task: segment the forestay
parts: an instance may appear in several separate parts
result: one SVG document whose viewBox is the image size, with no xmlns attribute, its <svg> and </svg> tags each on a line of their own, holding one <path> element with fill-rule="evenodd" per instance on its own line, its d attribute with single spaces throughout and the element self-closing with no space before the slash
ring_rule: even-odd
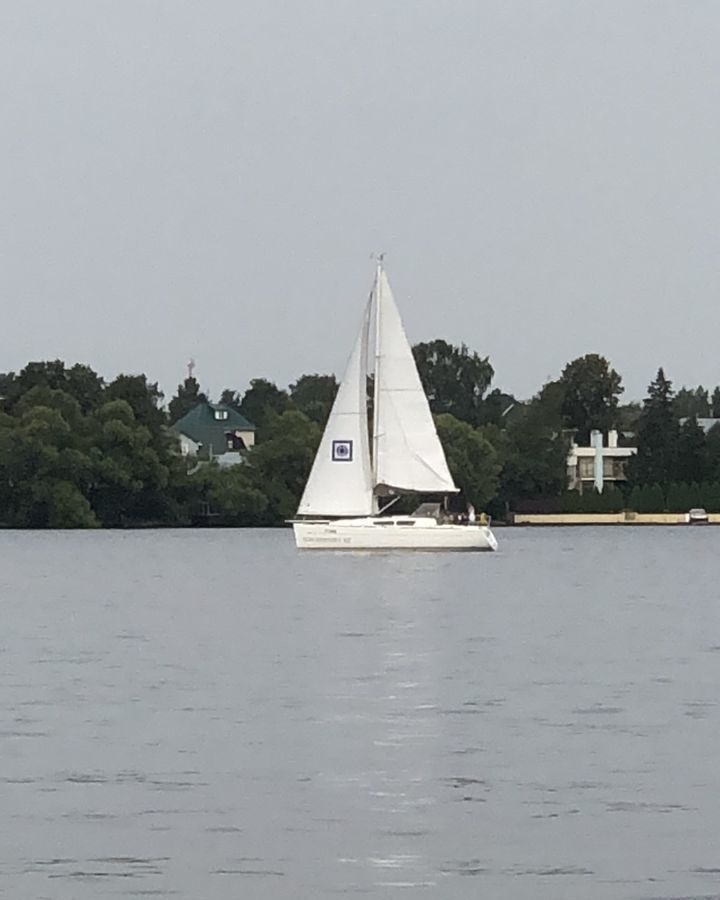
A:
<svg viewBox="0 0 720 900">
<path fill-rule="evenodd" d="M 374 480 L 381 493 L 386 488 L 423 493 L 449 493 L 457 490 L 449 471 L 407 337 L 384 270 L 379 266 L 376 287 L 376 329 L 377 333 L 375 401 L 377 405 L 374 470 Z"/>
<path fill-rule="evenodd" d="M 373 490 L 369 448 L 366 389 L 367 371 L 367 349 L 371 302 L 368 301 L 361 327 L 344 376 L 339 388 L 307 483 L 297 513 L 304 516 L 366 516 L 373 514 Z"/>
</svg>

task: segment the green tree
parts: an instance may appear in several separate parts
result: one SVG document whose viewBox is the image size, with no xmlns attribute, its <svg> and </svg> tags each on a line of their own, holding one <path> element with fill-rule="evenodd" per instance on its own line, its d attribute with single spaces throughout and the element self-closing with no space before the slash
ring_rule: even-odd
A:
<svg viewBox="0 0 720 900">
<path fill-rule="evenodd" d="M 559 382 L 550 382 L 507 424 L 507 451 L 500 477 L 500 492 L 503 502 L 510 505 L 516 500 L 541 497 L 558 497 L 565 491 L 567 480 L 567 456 L 569 441 L 563 432 L 561 409 L 563 390 Z"/>
<path fill-rule="evenodd" d="M 43 526 L 54 529 L 98 528 L 98 521 L 87 499 L 82 493 L 77 486 L 67 481 L 51 479 L 37 482 L 31 489 L 33 500 L 33 510 L 36 514 L 38 509 L 43 509 L 41 519 Z"/>
<path fill-rule="evenodd" d="M 77 365 L 67 369 L 61 361 L 31 364 L 17 376 L 7 377 L 2 381 L 12 389 L 11 414 L 0 412 L 0 505 L 2 523 L 19 527 L 89 527 L 98 525 L 171 524 L 186 521 L 192 492 L 188 485 L 185 461 L 175 452 L 175 439 L 166 427 L 166 417 L 157 405 L 161 397 L 156 385 L 148 385 L 145 376 L 122 376 L 106 389 L 91 368 Z M 109 399 L 114 394 L 126 395 L 130 400 Z M 144 416 L 147 424 L 139 422 L 134 409 Z"/>
<path fill-rule="evenodd" d="M 497 494 L 499 486 L 499 476 L 501 465 L 498 452 L 495 447 L 479 430 L 449 414 L 442 414 L 435 418 L 438 434 L 444 449 L 450 471 L 465 500 L 473 505 L 479 510 L 484 510 Z"/>
<path fill-rule="evenodd" d="M 707 442 L 704 430 L 698 425 L 697 418 L 693 415 L 684 421 L 678 430 L 676 463 L 674 475 L 675 480 L 688 483 L 705 481 L 709 474 Z"/>
<path fill-rule="evenodd" d="M 669 512 L 677 512 L 687 510 L 687 499 L 688 485 L 684 483 L 670 482 L 665 486 L 665 510 Z"/>
<path fill-rule="evenodd" d="M 720 386 L 716 386 L 713 391 L 712 395 L 711 404 L 711 416 L 715 418 L 720 418 Z"/>
<path fill-rule="evenodd" d="M 686 512 L 691 508 L 696 505 L 696 496 L 699 492 L 696 485 L 694 488 L 689 483 L 681 482 L 672 482 L 667 486 L 666 501 L 666 509 L 670 512 Z"/>
<path fill-rule="evenodd" d="M 129 405 L 133 412 L 135 420 L 149 429 L 153 437 L 160 435 L 163 429 L 167 424 L 167 417 L 162 408 L 163 394 L 160 390 L 157 383 L 150 383 L 144 374 L 138 375 L 120 374 L 108 385 L 103 398 L 104 402 L 112 400 L 124 400 Z"/>
<path fill-rule="evenodd" d="M 664 371 L 660 367 L 655 380 L 648 386 L 648 395 L 644 402 L 644 407 L 638 423 L 637 438 L 637 454 L 630 460 L 629 471 L 630 480 L 637 484 L 668 483 L 673 480 L 677 467 L 678 424 L 673 411 L 672 401 L 673 395 L 671 382 L 665 377 Z"/>
<path fill-rule="evenodd" d="M 483 423 L 483 398 L 491 383 L 494 371 L 487 357 L 482 358 L 475 352 L 471 353 L 463 343 L 459 348 L 441 340 L 436 340 L 428 343 L 419 343 L 412 348 L 419 374 L 433 413 L 438 414 L 448 413 L 472 425 Z"/>
<path fill-rule="evenodd" d="M 175 474 L 181 481 L 184 477 L 185 464 L 177 457 L 178 441 L 177 435 L 168 427 L 168 418 L 162 406 L 163 396 L 157 384 L 149 382 L 144 374 L 138 375 L 123 375 L 118 376 L 107 388 L 102 401 L 123 400 L 129 405 L 133 413 L 135 423 L 146 428 L 149 436 L 149 446 L 154 452 L 161 466 L 171 474 L 169 491 L 162 496 L 154 488 L 144 494 L 143 511 L 137 508 L 135 513 L 145 521 L 173 521 L 178 512 L 174 495 Z"/>
<path fill-rule="evenodd" d="M 244 417 L 254 424 L 260 433 L 259 439 L 264 439 L 264 428 L 275 415 L 279 415 L 290 409 L 290 399 L 287 393 L 265 379 L 251 379 L 250 386 L 244 395 L 239 410 Z"/>
<path fill-rule="evenodd" d="M 83 413 L 90 411 L 100 402 L 104 385 L 102 379 L 88 365 L 76 364 L 68 369 L 61 360 L 30 362 L 17 376 L 12 373 L 0 376 L 0 396 L 4 397 L 4 408 L 11 412 L 18 400 L 34 388 L 42 388 L 62 391 L 75 399 Z"/>
<path fill-rule="evenodd" d="M 241 403 L 242 401 L 238 392 L 231 389 L 227 388 L 222 391 L 220 402 L 223 405 L 231 408 L 238 412 L 241 412 Z"/>
<path fill-rule="evenodd" d="M 681 388 L 676 394 L 673 400 L 673 410 L 677 418 L 685 418 L 689 417 L 702 418 L 710 416 L 711 412 L 711 404 L 709 395 L 707 390 L 701 385 L 694 389 Z"/>
<path fill-rule="evenodd" d="M 566 426 L 578 430 L 578 443 L 587 444 L 591 430 L 597 429 L 605 433 L 614 425 L 619 396 L 623 391 L 621 376 L 611 368 L 607 359 L 597 354 L 587 354 L 568 363 L 563 370 L 560 380 L 563 390 L 562 412 Z"/>
<path fill-rule="evenodd" d="M 720 512 L 720 482 L 714 481 L 702 485 L 702 501 L 701 505 L 709 512 Z"/>
<path fill-rule="evenodd" d="M 166 493 L 170 479 L 170 468 L 164 464 L 153 444 L 150 428 L 137 422 L 134 410 L 126 400 L 114 400 L 106 403 L 95 413 L 96 432 L 93 446 L 90 453 L 94 476 L 90 497 L 93 508 L 105 526 L 116 527 L 132 524 L 162 523 L 167 518 Z"/>
<path fill-rule="evenodd" d="M 642 413 L 642 404 L 635 402 L 619 405 L 616 411 L 615 424 L 619 432 L 624 432 L 635 433 Z"/>
<path fill-rule="evenodd" d="M 6 420 L 0 430 L 0 502 L 3 507 L 3 520 L 14 527 L 57 528 L 91 527 L 98 524 L 82 489 L 90 480 L 90 461 L 77 447 L 75 435 L 59 410 L 42 406 L 34 406 L 24 410 L 11 427 Z M 52 391 L 56 395 L 62 391 Z"/>
<path fill-rule="evenodd" d="M 77 432 L 82 429 L 83 417 L 81 409 L 77 400 L 64 390 L 51 388 L 46 385 L 36 385 L 28 390 L 19 397 L 15 405 L 14 414 L 17 418 L 21 418 L 36 407 L 43 407 L 49 409 L 57 410 L 70 428 Z"/>
<path fill-rule="evenodd" d="M 266 422 L 264 439 L 248 451 L 246 465 L 248 469 L 249 483 L 267 498 L 267 507 L 262 516 L 262 524 L 276 525 L 295 515 L 307 479 L 320 441 L 321 431 L 318 425 L 296 410 L 287 410 L 281 414 L 271 415 Z"/>
<path fill-rule="evenodd" d="M 64 390 L 77 401 L 83 414 L 87 414 L 101 404 L 105 385 L 103 379 L 89 366 L 81 364 L 75 364 L 66 370 L 66 385 Z"/>
<path fill-rule="evenodd" d="M 492 424 L 501 427 L 507 425 L 507 418 L 518 406 L 518 402 L 514 396 L 499 389 L 495 388 L 485 396 L 480 412 L 480 420 L 482 424 Z"/>
<path fill-rule="evenodd" d="M 201 391 L 198 381 L 193 376 L 189 376 L 178 386 L 176 394 L 170 402 L 168 408 L 169 420 L 171 424 L 175 423 L 200 403 L 204 403 L 208 401 L 207 395 Z"/>
<path fill-rule="evenodd" d="M 0 373 L 0 412 L 6 413 L 10 411 L 12 406 L 11 399 L 14 393 L 14 386 L 16 377 L 14 372 L 8 372 L 6 373 Z"/>
<path fill-rule="evenodd" d="M 639 513 L 650 513 L 663 512 L 665 509 L 665 497 L 662 488 L 657 484 L 634 485 L 627 503 L 627 507 L 632 510 Z"/>
<path fill-rule="evenodd" d="M 32 388 L 41 386 L 57 390 L 65 389 L 67 377 L 64 363 L 60 359 L 51 361 L 37 361 L 29 362 L 13 380 L 9 386 L 7 398 L 13 406 L 21 396 Z"/>
<path fill-rule="evenodd" d="M 720 481 L 720 423 L 716 423 L 708 432 L 706 436 L 706 455 L 708 470 L 708 478 L 714 481 Z"/>
<path fill-rule="evenodd" d="M 575 490 L 569 490 L 562 493 L 557 505 L 557 511 L 563 513 L 578 513 L 583 511 L 582 506 L 583 495 Z"/>
<path fill-rule="evenodd" d="M 697 482 L 693 481 L 689 487 L 689 499 L 691 500 L 690 507 L 702 507 L 704 504 L 703 486 Z"/>
<path fill-rule="evenodd" d="M 625 507 L 625 499 L 621 490 L 614 484 L 610 483 L 605 485 L 603 491 L 597 494 L 597 511 L 605 513 L 617 513 L 622 511 Z"/>
<path fill-rule="evenodd" d="M 198 495 L 206 505 L 218 525 L 243 526 L 263 524 L 263 518 L 268 506 L 268 502 L 262 491 L 253 486 L 247 465 L 238 465 L 222 468 L 215 461 L 202 466 L 190 477 L 199 489 Z"/>
<path fill-rule="evenodd" d="M 337 392 L 338 385 L 334 375 L 305 374 L 301 376 L 294 384 L 290 385 L 290 398 L 293 406 L 319 425 L 324 426 L 329 414 Z"/>
</svg>

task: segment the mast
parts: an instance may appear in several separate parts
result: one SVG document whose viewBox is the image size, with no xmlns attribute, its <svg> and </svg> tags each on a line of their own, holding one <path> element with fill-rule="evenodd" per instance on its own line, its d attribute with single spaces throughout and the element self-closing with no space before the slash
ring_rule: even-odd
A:
<svg viewBox="0 0 720 900">
<path fill-rule="evenodd" d="M 379 435 L 379 402 L 380 380 L 379 376 L 380 362 L 381 309 L 382 307 L 380 294 L 381 286 L 382 265 L 384 254 L 379 254 L 377 258 L 375 289 L 375 339 L 374 372 L 373 417 L 373 443 L 372 462 L 373 484 L 377 485 Z"/>
</svg>

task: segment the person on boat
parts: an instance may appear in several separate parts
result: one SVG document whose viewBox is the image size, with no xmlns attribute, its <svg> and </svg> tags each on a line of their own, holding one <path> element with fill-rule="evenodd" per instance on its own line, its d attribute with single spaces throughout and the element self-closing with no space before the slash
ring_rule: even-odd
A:
<svg viewBox="0 0 720 900">
<path fill-rule="evenodd" d="M 469 525 L 474 525 L 476 521 L 476 516 L 475 509 L 473 504 L 469 503 L 468 508 L 467 521 Z"/>
</svg>

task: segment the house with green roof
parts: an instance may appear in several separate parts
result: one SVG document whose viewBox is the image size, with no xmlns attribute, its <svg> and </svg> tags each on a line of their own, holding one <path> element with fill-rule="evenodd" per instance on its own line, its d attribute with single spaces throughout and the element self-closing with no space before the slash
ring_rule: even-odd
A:
<svg viewBox="0 0 720 900">
<path fill-rule="evenodd" d="M 255 426 L 233 408 L 224 404 L 203 402 L 198 404 L 171 426 L 179 436 L 181 453 L 186 456 L 194 456 L 200 459 L 216 459 L 220 465 L 232 465 L 242 462 L 242 452 L 255 445 Z"/>
</svg>

